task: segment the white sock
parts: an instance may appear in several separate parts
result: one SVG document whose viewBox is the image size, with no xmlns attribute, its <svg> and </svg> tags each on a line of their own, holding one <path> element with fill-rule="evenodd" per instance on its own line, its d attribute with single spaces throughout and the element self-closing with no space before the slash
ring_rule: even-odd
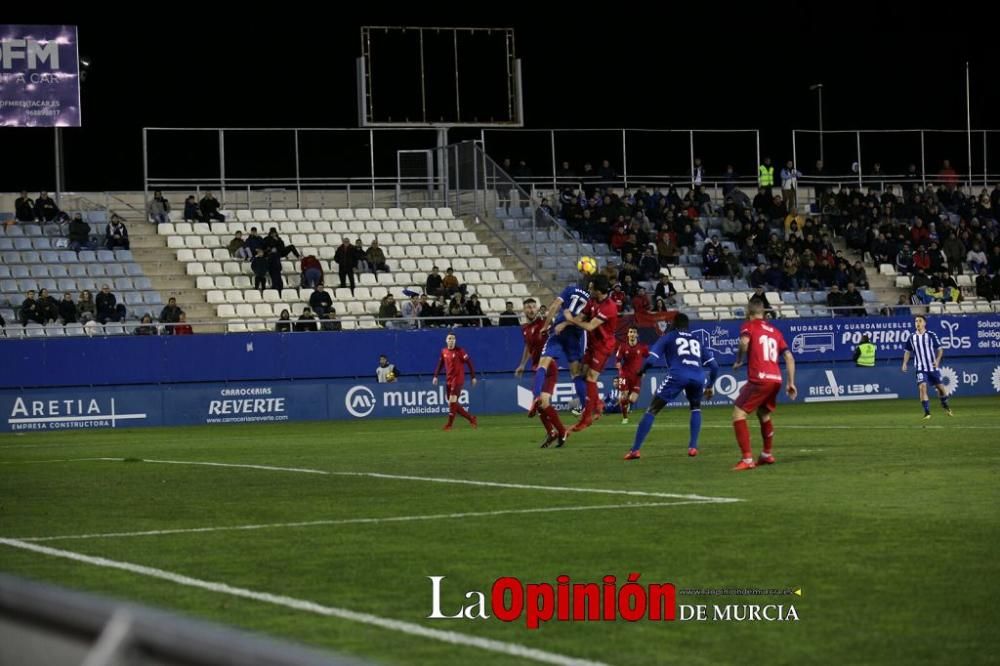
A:
<svg viewBox="0 0 1000 666">
<path fill-rule="evenodd" d="M 752 463 L 754 459 L 750 458 L 745 458 L 744 457 L 743 462 L 748 463 Z"/>
</svg>

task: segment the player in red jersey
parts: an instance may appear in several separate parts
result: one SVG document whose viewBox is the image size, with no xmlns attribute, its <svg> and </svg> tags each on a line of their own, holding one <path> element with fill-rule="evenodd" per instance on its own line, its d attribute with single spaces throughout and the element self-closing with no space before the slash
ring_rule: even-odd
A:
<svg viewBox="0 0 1000 666">
<path fill-rule="evenodd" d="M 771 416 L 776 408 L 776 399 L 781 387 L 782 377 L 778 361 L 780 355 L 784 357 L 788 379 L 786 393 L 793 401 L 798 393 L 795 384 L 795 361 L 779 330 L 764 320 L 764 304 L 758 299 L 751 299 L 748 308 L 749 319 L 741 327 L 737 359 L 733 366 L 734 370 L 742 366 L 744 355 L 748 356 L 748 380 L 741 390 L 735 402 L 733 414 L 733 425 L 743 458 L 732 470 L 737 471 L 752 469 L 759 465 L 773 464 L 775 459 L 772 453 L 774 431 Z M 755 411 L 758 416 L 763 440 L 763 451 L 756 464 L 753 459 L 749 430 L 746 420 L 748 413 Z"/>
<path fill-rule="evenodd" d="M 618 321 L 618 306 L 609 297 L 610 289 L 607 277 L 602 275 L 594 276 L 591 286 L 592 297 L 578 317 L 574 316 L 568 309 L 564 313 L 566 321 L 557 326 L 555 332 L 560 333 L 562 327 L 570 325 L 578 326 L 588 333 L 586 352 L 583 359 L 583 363 L 586 380 L 587 400 L 585 409 L 580 419 L 570 431 L 577 432 L 589 427 L 602 412 L 604 406 L 597 392 L 597 381 L 609 358 L 614 352 L 617 342 L 615 335 Z"/>
<path fill-rule="evenodd" d="M 523 303 L 523 311 L 526 322 L 521 327 L 525 345 L 521 359 L 514 373 L 516 377 L 521 377 L 526 363 L 530 360 L 532 371 L 538 370 L 544 344 L 548 338 L 549 322 L 545 316 L 541 316 L 537 308 L 537 300 L 528 297 Z M 547 400 L 543 401 L 541 395 L 550 396 L 554 391 L 558 376 L 558 364 L 553 362 L 546 367 L 545 378 L 541 394 L 533 403 L 527 415 L 531 418 L 538 414 L 547 435 L 541 447 L 546 447 L 559 438 L 561 424 L 554 424 L 549 416 Z"/>
<path fill-rule="evenodd" d="M 465 373 L 465 368 L 467 364 L 473 387 L 477 383 L 471 358 L 464 350 L 456 345 L 457 339 L 455 333 L 449 333 L 446 338 L 446 348 L 442 349 L 432 380 L 433 385 L 438 385 L 438 375 L 443 366 L 445 370 L 447 393 L 449 405 L 449 418 L 443 430 L 451 430 L 456 414 L 468 420 L 473 428 L 477 428 L 477 418 L 469 413 L 466 409 L 459 404 L 458 399 L 464 385 Z"/>
<path fill-rule="evenodd" d="M 649 354 L 649 347 L 644 343 L 640 343 L 638 337 L 638 329 L 634 325 L 628 329 L 626 342 L 619 344 L 616 353 L 617 360 L 616 365 L 619 371 L 617 382 L 617 387 L 619 391 L 619 400 L 622 412 L 622 424 L 629 424 L 628 417 L 630 406 L 636 403 L 641 391 L 641 380 L 639 372 Z"/>
<path fill-rule="evenodd" d="M 524 350 L 520 361 L 515 371 L 515 376 L 521 377 L 526 363 L 530 360 L 532 370 L 537 369 L 543 348 L 548 336 L 545 317 L 539 316 L 537 308 L 537 300 L 528 297 L 523 303 L 523 311 L 526 323 L 521 326 L 521 330 L 524 341 Z"/>
</svg>

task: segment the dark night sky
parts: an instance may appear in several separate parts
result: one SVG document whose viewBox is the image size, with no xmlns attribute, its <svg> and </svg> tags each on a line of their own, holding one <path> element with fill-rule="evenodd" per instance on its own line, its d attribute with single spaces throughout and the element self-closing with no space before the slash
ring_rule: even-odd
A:
<svg viewBox="0 0 1000 666">
<path fill-rule="evenodd" d="M 1000 87 L 995 85 L 1000 58 L 983 12 L 955 8 L 943 17 L 909 3 L 894 7 L 772 3 L 765 12 L 751 8 L 729 9 L 704 2 L 696 9 L 667 5 L 563 11 L 546 16 L 530 5 L 489 3 L 490 17 L 463 10 L 430 14 L 375 7 L 362 16 L 339 10 L 335 18 L 310 10 L 231 10 L 228 20 L 173 6 L 153 19 L 126 21 L 79 14 L 5 16 L 9 23 L 74 23 L 80 26 L 80 52 L 94 61 L 83 91 L 84 128 L 65 130 L 68 185 L 73 190 L 140 188 L 142 179 L 140 128 L 144 126 L 315 127 L 356 126 L 354 60 L 359 54 L 360 24 L 513 26 L 525 77 L 525 113 L 528 127 L 760 128 L 763 151 L 782 161 L 790 154 L 791 128 L 816 128 L 818 106 L 808 84 L 823 81 L 825 129 L 934 127 L 965 129 L 964 61 L 972 62 L 972 127 L 1000 127 Z M 53 186 L 52 130 L 0 129 L 5 158 L 0 168 L 5 190 Z M 234 140 L 229 155 L 229 175 L 291 176 L 285 138 L 248 136 L 241 146 Z M 312 176 L 362 175 L 367 151 L 362 138 L 329 138 L 304 150 Z M 215 138 L 206 135 L 162 141 L 161 176 L 212 176 Z M 599 138 L 567 137 L 560 145 L 560 158 L 620 161 L 620 140 L 610 134 Z M 914 138 L 865 141 L 865 162 L 879 158 L 890 172 L 919 157 L 919 143 Z M 491 143 L 493 156 L 527 157 L 541 173 L 548 155 L 548 138 Z M 965 167 L 965 135 L 929 140 L 927 165 L 949 156 L 961 170 Z M 854 137 L 827 137 L 827 163 L 845 172 L 854 147 Z M 662 140 L 666 168 L 687 163 L 686 137 Z M 732 138 L 740 171 L 752 170 L 752 140 Z M 710 171 L 721 171 L 726 145 L 718 141 L 702 150 Z M 430 147 L 431 134 L 409 138 L 410 147 Z M 982 137 L 975 140 L 974 169 L 981 171 Z M 267 146 L 280 150 L 278 158 L 261 160 Z M 988 147 L 1000 161 L 1000 134 Z M 463 60 L 459 67 L 471 70 L 480 63 Z"/>
</svg>

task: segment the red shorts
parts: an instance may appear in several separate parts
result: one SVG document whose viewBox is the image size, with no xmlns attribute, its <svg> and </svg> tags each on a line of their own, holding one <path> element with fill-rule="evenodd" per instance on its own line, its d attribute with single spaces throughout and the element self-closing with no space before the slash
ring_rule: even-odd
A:
<svg viewBox="0 0 1000 666">
<path fill-rule="evenodd" d="M 610 350 L 596 349 L 593 347 L 588 346 L 583 359 L 583 365 L 599 373 L 603 371 L 608 359 L 612 353 Z"/>
<path fill-rule="evenodd" d="M 464 380 L 453 380 L 449 379 L 446 383 L 446 396 L 450 397 L 451 395 L 460 396 L 462 390 L 464 385 Z"/>
<path fill-rule="evenodd" d="M 781 383 L 757 383 L 747 382 L 740 391 L 734 405 L 747 413 L 755 412 L 758 408 L 763 407 L 769 412 L 774 412 L 776 408 L 776 400 L 781 388 Z"/>
<path fill-rule="evenodd" d="M 641 391 L 641 378 L 634 375 L 620 375 L 617 379 L 617 387 L 620 392 L 627 395 L 632 393 L 639 394 Z"/>
</svg>

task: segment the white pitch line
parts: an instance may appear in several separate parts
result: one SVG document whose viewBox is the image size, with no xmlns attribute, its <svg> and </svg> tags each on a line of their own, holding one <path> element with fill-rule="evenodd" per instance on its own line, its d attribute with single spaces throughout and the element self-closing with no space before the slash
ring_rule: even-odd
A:
<svg viewBox="0 0 1000 666">
<path fill-rule="evenodd" d="M 692 500 L 707 502 L 737 502 L 742 500 L 736 498 L 705 496 L 694 494 L 682 494 L 645 491 L 585 488 L 523 484 L 462 479 L 399 475 L 371 472 L 345 472 L 314 469 L 231 463 L 146 459 L 141 462 L 160 464 L 191 465 L 254 469 L 259 470 L 317 474 L 335 476 L 355 476 L 393 480 L 400 480 L 516 489 L 587 493 Z M 82 460 L 125 461 L 121 458 L 97 458 Z"/>
<path fill-rule="evenodd" d="M 696 504 L 721 504 L 729 502 L 690 500 L 691 501 L 635 503 L 557 507 L 549 507 L 454 513 L 343 519 L 332 519 L 294 522 L 189 528 L 124 532 L 118 532 L 32 537 L 16 537 L 20 540 L 28 542 L 46 542 L 60 540 L 77 540 L 107 538 L 152 536 L 230 531 L 245 531 L 270 529 L 359 524 L 370 524 L 404 522 L 471 518 L 543 513 L 645 508 L 669 507 Z"/>
<path fill-rule="evenodd" d="M 156 568 L 68 551 L 35 544 L 16 539 L 0 538 L 0 544 L 49 556 L 61 558 L 105 568 L 115 569 L 180 585 L 284 607 L 294 610 L 351 621 L 459 646 L 476 648 L 519 658 L 560 666 L 607 666 L 601 662 L 590 661 L 507 642 L 473 636 L 457 632 L 434 629 L 410 622 L 392 619 L 291 597 L 237 587 L 222 583 L 203 580 Z"/>
</svg>

